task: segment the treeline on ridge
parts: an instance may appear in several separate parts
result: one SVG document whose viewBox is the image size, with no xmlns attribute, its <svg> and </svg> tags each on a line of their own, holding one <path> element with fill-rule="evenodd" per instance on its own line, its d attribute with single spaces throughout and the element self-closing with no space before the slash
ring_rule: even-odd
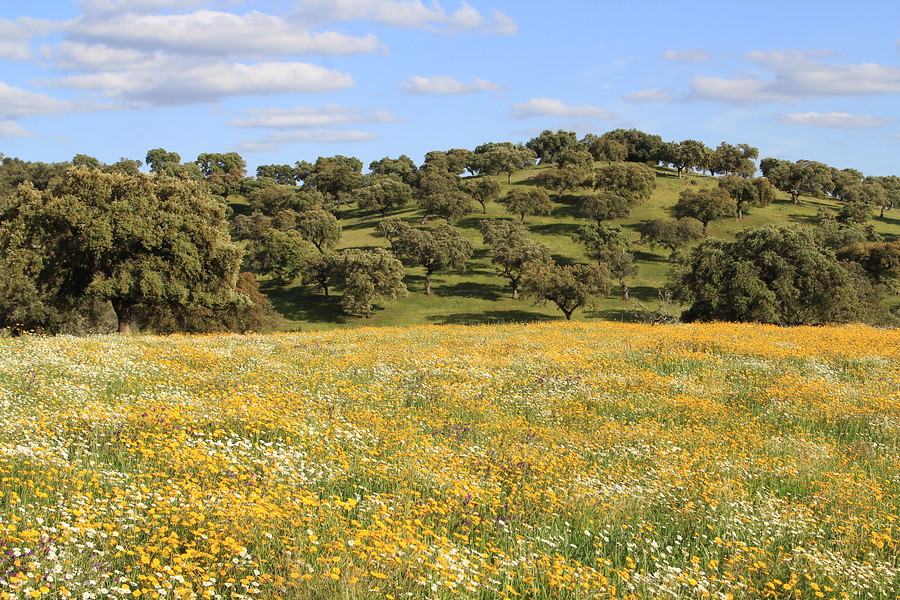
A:
<svg viewBox="0 0 900 600">
<path fill-rule="evenodd" d="M 246 331 L 276 326 L 278 316 L 259 287 L 258 275 L 281 287 L 299 281 L 329 296 L 337 291 L 345 314 L 369 317 L 380 307 L 409 293 L 404 279 L 410 268 L 424 276 L 423 293 L 431 294 L 434 273 L 466 271 L 476 246 L 456 224 L 471 214 L 498 275 L 508 281 L 510 295 L 553 304 L 568 320 L 576 310 L 593 306 L 616 286 L 623 301 L 629 299 L 629 283 L 639 270 L 635 246 L 667 247 L 672 265 L 665 295 L 685 308 L 681 319 L 751 321 L 789 325 L 861 321 L 893 325 L 885 298 L 896 293 L 900 270 L 900 240 L 879 237 L 871 223 L 876 211 L 881 219 L 900 202 L 900 177 L 874 177 L 808 160 L 760 159 L 757 147 L 722 142 L 715 150 L 696 140 L 668 142 L 639 130 L 620 130 L 577 138 L 573 131 L 547 131 L 523 144 L 489 142 L 475 148 L 428 152 L 420 166 L 405 155 L 371 162 L 365 174 L 360 159 L 340 155 L 286 165 L 260 165 L 252 177 L 238 153 L 202 154 L 192 162 L 164 149 L 149 150 L 144 162 L 124 158 L 110 165 L 81 154 L 66 163 L 41 163 L 0 156 L 0 328 L 12 331 L 78 332 L 142 328 L 153 331 Z M 738 232 L 732 241 L 707 237 L 710 222 L 742 218 L 747 208 L 771 205 L 780 191 L 799 204 L 802 196 L 836 200 L 837 211 L 820 211 L 814 226 L 767 225 Z M 554 258 L 553 250 L 533 239 L 526 219 L 547 214 L 566 202 L 585 223 L 572 237 L 595 262 L 580 264 Z M 637 224 L 638 239 L 609 221 L 627 219 L 634 209 L 652 197 L 662 175 L 658 165 L 670 165 L 677 179 L 692 171 L 710 174 L 713 183 L 688 181 L 668 211 L 671 218 L 650 219 Z M 347 218 L 353 211 L 371 214 L 370 228 L 390 246 L 337 250 Z M 502 206 L 509 218 L 487 217 L 489 202 Z"/>
</svg>

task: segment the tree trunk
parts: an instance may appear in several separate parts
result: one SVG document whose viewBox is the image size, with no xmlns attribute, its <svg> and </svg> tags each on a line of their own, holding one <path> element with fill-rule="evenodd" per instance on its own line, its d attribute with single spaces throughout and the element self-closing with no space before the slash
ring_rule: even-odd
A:
<svg viewBox="0 0 900 600">
<path fill-rule="evenodd" d="M 119 300 L 117 301 L 113 301 L 113 308 L 117 318 L 118 326 L 118 333 L 124 335 L 131 335 L 133 319 L 131 308 L 133 306 L 125 301 Z"/>
<path fill-rule="evenodd" d="M 567 321 L 571 321 L 571 317 L 574 311 L 574 309 L 572 309 L 568 310 L 560 307 L 560 308 L 564 314 Z"/>
<path fill-rule="evenodd" d="M 620 279 L 620 284 L 622 288 L 622 300 L 624 301 L 628 301 L 629 299 L 629 289 L 625 281 Z"/>
<path fill-rule="evenodd" d="M 738 220 L 742 220 L 743 218 L 743 213 L 742 208 L 740 204 L 738 204 L 737 213 L 737 218 Z"/>
<path fill-rule="evenodd" d="M 426 296 L 431 295 L 431 272 L 427 270 L 426 274 L 425 283 L 425 294 Z"/>
<path fill-rule="evenodd" d="M 486 202 L 480 202 L 481 205 L 483 209 L 483 214 L 487 214 L 486 206 Z"/>
<path fill-rule="evenodd" d="M 682 174 L 683 168 L 681 167 L 676 167 L 677 169 L 677 178 L 680 179 L 682 178 Z"/>
<path fill-rule="evenodd" d="M 792 204 L 796 205 L 800 205 L 799 198 L 799 193 L 791 192 L 790 191 L 791 195 Z"/>
<path fill-rule="evenodd" d="M 516 300 L 519 298 L 518 283 L 518 277 L 510 279 L 512 288 L 512 299 Z"/>
</svg>

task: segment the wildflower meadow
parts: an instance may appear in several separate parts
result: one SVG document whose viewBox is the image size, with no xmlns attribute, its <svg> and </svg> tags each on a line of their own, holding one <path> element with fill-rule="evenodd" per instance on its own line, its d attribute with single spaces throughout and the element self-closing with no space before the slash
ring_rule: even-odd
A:
<svg viewBox="0 0 900 600">
<path fill-rule="evenodd" d="M 837 598 L 900 599 L 900 332 L 863 327 L 784 328 L 727 324 L 660 326 L 601 323 L 391 328 L 237 336 L 25 337 L 0 341 L 0 599 L 63 598 L 266 599 L 340 599 Z"/>
</svg>

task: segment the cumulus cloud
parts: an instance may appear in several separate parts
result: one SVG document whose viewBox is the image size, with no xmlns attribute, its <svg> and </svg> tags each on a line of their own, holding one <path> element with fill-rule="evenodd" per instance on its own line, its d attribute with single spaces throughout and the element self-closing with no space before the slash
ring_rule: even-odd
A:
<svg viewBox="0 0 900 600">
<path fill-rule="evenodd" d="M 455 95 L 502 89 L 501 85 L 479 78 L 474 78 L 472 82 L 467 83 L 448 76 L 432 76 L 426 77 L 414 76 L 398 85 L 409 94 L 422 95 Z"/>
<path fill-rule="evenodd" d="M 869 95 L 900 92 L 900 67 L 866 63 L 850 65 L 833 65 L 820 60 L 828 52 L 772 51 L 754 51 L 747 55 L 747 60 L 758 65 L 772 74 L 771 79 L 762 79 L 752 76 L 731 79 L 702 76 L 695 77 L 691 84 L 691 98 L 719 100 L 730 102 L 781 102 L 841 95 Z"/>
<path fill-rule="evenodd" d="M 321 108 L 316 108 L 300 106 L 287 109 L 261 109 L 245 111 L 246 118 L 239 118 L 229 123 L 232 127 L 249 128 L 296 129 L 314 127 L 320 128 L 325 127 L 361 123 L 389 123 L 402 121 L 387 111 L 378 109 L 366 110 L 329 104 Z"/>
<path fill-rule="evenodd" d="M 173 64 L 163 68 L 141 71 L 128 71 L 86 74 L 61 78 L 51 83 L 61 87 L 102 92 L 109 97 L 156 106 L 174 106 L 202 102 L 215 102 L 229 96 L 327 92 L 351 87 L 354 82 L 350 75 L 320 66 L 301 62 L 262 62 L 256 64 L 222 63 L 193 66 L 189 64 Z"/>
<path fill-rule="evenodd" d="M 77 42 L 64 41 L 51 48 L 44 48 L 44 54 L 53 64 L 55 68 L 64 71 L 86 72 L 127 70 L 132 71 L 148 69 L 163 66 L 166 60 L 163 54 L 158 52 L 146 52 L 134 49 L 113 48 L 103 44 L 85 44 Z"/>
<path fill-rule="evenodd" d="M 242 153 L 265 152 L 275 152 L 285 145 L 301 143 L 350 143 L 369 142 L 378 140 L 377 136 L 369 132 L 354 130 L 335 131 L 326 129 L 318 130 L 313 129 L 288 132 L 279 132 L 270 134 L 257 138 L 245 140 L 236 145 L 234 150 Z"/>
<path fill-rule="evenodd" d="M 283 18 L 258 12 L 251 12 L 243 15 L 207 10 L 183 14 L 138 14 L 128 13 L 97 18 L 82 16 L 65 25 L 64 32 L 72 40 L 92 45 L 152 51 L 165 51 L 182 54 L 195 54 L 221 56 L 276 56 L 312 53 L 316 54 L 339 55 L 374 52 L 382 46 L 373 34 L 357 37 L 334 32 L 309 33 Z"/>
<path fill-rule="evenodd" d="M 841 112 L 820 113 L 816 112 L 794 113 L 782 115 L 780 119 L 783 124 L 790 125 L 811 126 L 844 129 L 853 129 L 876 128 L 891 124 L 893 120 L 889 119 L 870 116 L 857 115 Z"/>
<path fill-rule="evenodd" d="M 0 139 L 33 137 L 33 134 L 23 128 L 16 122 L 7 120 L 8 121 L 0 121 Z"/>
<path fill-rule="evenodd" d="M 672 102 L 678 100 L 675 94 L 670 90 L 649 89 L 633 92 L 622 97 L 623 101 L 634 102 Z"/>
<path fill-rule="evenodd" d="M 29 60 L 34 56 L 29 43 L 33 38 L 48 34 L 52 31 L 53 27 L 50 21 L 21 17 L 14 21 L 0 18 L 0 60 L 20 61 Z"/>
<path fill-rule="evenodd" d="M 518 31 L 518 26 L 513 18 L 495 9 L 490 9 L 489 12 L 491 16 L 491 23 L 482 31 L 487 34 L 492 34 L 506 36 L 515 35 Z"/>
<path fill-rule="evenodd" d="M 152 12 L 167 9 L 179 10 L 184 11 L 204 6 L 204 0 L 82 0 L 81 6 L 86 12 L 97 13 L 105 13 L 128 12 L 133 13 Z"/>
<path fill-rule="evenodd" d="M 511 108 L 511 114 L 513 118 L 522 119 L 537 117 L 544 117 L 589 118 L 610 119 L 613 115 L 608 109 L 587 105 L 575 106 L 567 105 L 560 100 L 543 97 L 532 99 L 527 102 L 513 104 Z"/>
<path fill-rule="evenodd" d="M 512 18 L 497 10 L 489 10 L 490 18 L 487 18 L 466 2 L 462 2 L 457 10 L 448 13 L 437 1 L 432 2 L 430 7 L 424 5 L 421 0 L 303 0 L 300 14 L 313 19 L 350 20 L 364 20 L 397 27 L 447 33 L 456 33 L 464 31 L 478 31 L 491 34 L 511 35 L 518 30 Z"/>
<path fill-rule="evenodd" d="M 683 63 L 693 63 L 706 62 L 710 60 L 710 56 L 708 52 L 704 50 L 694 49 L 688 49 L 679 51 L 673 50 L 669 50 L 663 53 L 662 58 L 667 61 Z"/>
<path fill-rule="evenodd" d="M 16 87 L 0 82 L 0 119 L 10 119 L 27 116 L 74 113 L 108 109 L 113 106 L 88 102 L 79 102 L 60 100 L 45 94 L 33 92 Z"/>
</svg>

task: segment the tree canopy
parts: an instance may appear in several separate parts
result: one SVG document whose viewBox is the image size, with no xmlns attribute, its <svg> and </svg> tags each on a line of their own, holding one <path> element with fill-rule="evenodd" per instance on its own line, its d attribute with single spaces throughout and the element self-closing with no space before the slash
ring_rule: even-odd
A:
<svg viewBox="0 0 900 600">
<path fill-rule="evenodd" d="M 696 189 L 687 189 L 682 191 L 674 208 L 675 217 L 690 217 L 702 222 L 704 233 L 707 232 L 708 222 L 737 215 L 737 203 L 727 190 L 721 187 Z"/>
<path fill-rule="evenodd" d="M 456 271 L 465 271 L 466 263 L 471 257 L 474 249 L 471 243 L 461 235 L 460 230 L 450 225 L 442 224 L 429 229 L 400 228 L 397 237 L 393 242 L 398 254 L 407 258 L 415 264 L 424 268 L 426 272 L 425 285 L 425 295 L 431 295 L 431 280 L 433 273 L 447 270 Z"/>
<path fill-rule="evenodd" d="M 499 202 L 504 205 L 507 211 L 520 217 L 520 221 L 524 221 L 526 215 L 548 215 L 552 209 L 552 205 L 548 193 L 543 188 L 530 188 L 516 187 L 509 191 Z"/>
<path fill-rule="evenodd" d="M 664 219 L 655 219 L 643 222 L 639 228 L 641 243 L 647 243 L 652 247 L 656 245 L 662 245 L 674 252 L 692 242 L 704 237 L 703 224 L 691 217 L 683 217 L 676 220 Z"/>
<path fill-rule="evenodd" d="M 3 264 L 23 267 L 13 281 L 6 283 L 16 295 L 25 295 L 36 310 L 35 319 L 53 327 L 51 314 L 62 315 L 88 302 L 109 302 L 115 312 L 120 333 L 129 333 L 134 325 L 135 309 L 142 305 L 163 304 L 182 306 L 219 307 L 248 300 L 235 290 L 242 252 L 230 241 L 223 202 L 212 197 L 203 185 L 186 179 L 112 173 L 76 167 L 42 193 L 27 182 L 20 187 L 17 194 L 4 200 L 0 212 L 0 243 Z M 3 318 L 12 316 L 7 306 Z"/>
<path fill-rule="evenodd" d="M 527 231 L 522 223 L 512 220 L 486 219 L 481 222 L 481 230 L 483 238 L 485 244 L 492 246 L 492 261 L 496 266 L 501 276 L 510 280 L 513 300 L 519 298 L 519 285 L 525 265 L 532 261 L 550 261 L 551 257 L 549 248 L 530 239 Z"/>
<path fill-rule="evenodd" d="M 827 165 L 815 161 L 805 160 L 800 160 L 793 162 L 771 158 L 765 158 L 760 161 L 760 169 L 765 177 L 778 189 L 790 194 L 793 204 L 799 204 L 799 195 L 807 195 L 817 197 L 824 197 L 833 191 L 832 171 Z"/>
<path fill-rule="evenodd" d="M 378 248 L 370 250 L 348 249 L 336 255 L 333 261 L 338 286 L 342 291 L 341 307 L 347 314 L 361 314 L 370 319 L 374 302 L 394 300 L 407 294 L 407 289 L 403 281 L 404 271 L 402 263 L 383 249 Z"/>
<path fill-rule="evenodd" d="M 570 131 L 558 130 L 554 132 L 550 130 L 544 130 L 540 135 L 530 140 L 526 143 L 526 147 L 532 151 L 542 164 L 556 162 L 560 153 L 564 150 L 578 147 L 579 143 L 575 132 Z"/>
<path fill-rule="evenodd" d="M 608 269 L 602 265 L 560 265 L 552 261 L 536 260 L 525 264 L 521 280 L 522 294 L 540 302 L 547 301 L 554 303 L 563 313 L 566 320 L 571 320 L 572 314 L 579 308 L 592 306 L 602 297 L 608 294 L 611 287 Z"/>
<path fill-rule="evenodd" d="M 643 165 L 631 163 L 611 163 L 596 170 L 594 177 L 594 185 L 595 189 L 609 192 L 629 200 L 633 205 L 638 204 L 648 199 L 656 188 L 656 176 L 652 170 Z"/>
<path fill-rule="evenodd" d="M 574 240 L 583 244 L 589 254 L 596 258 L 599 264 L 606 266 L 612 276 L 618 280 L 622 290 L 622 300 L 629 300 L 629 288 L 625 279 L 637 273 L 637 267 L 634 263 L 634 255 L 631 251 L 631 241 L 625 233 L 618 227 L 609 227 L 602 224 L 581 226 L 578 233 L 574 236 Z"/>
<path fill-rule="evenodd" d="M 342 236 L 342 228 L 336 217 L 330 212 L 319 207 L 314 207 L 299 214 L 296 221 L 296 228 L 302 238 L 312 243 L 320 253 L 325 253 L 333 249 Z"/>
<path fill-rule="evenodd" d="M 838 323 L 866 319 L 874 309 L 866 283 L 842 266 L 833 253 L 819 244 L 814 231 L 788 226 L 766 227 L 741 230 L 734 241 L 707 239 L 689 253 L 673 275 L 673 289 L 677 298 L 691 305 L 682 317 L 688 321 L 700 320 L 745 321 L 790 325 Z"/>
</svg>

